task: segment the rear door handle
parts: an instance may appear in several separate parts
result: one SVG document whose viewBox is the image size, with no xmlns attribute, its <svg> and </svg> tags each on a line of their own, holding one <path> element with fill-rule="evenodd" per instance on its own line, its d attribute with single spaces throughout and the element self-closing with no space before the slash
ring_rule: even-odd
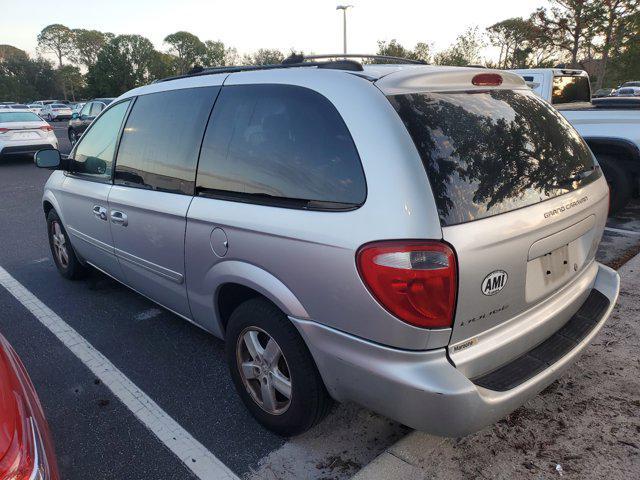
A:
<svg viewBox="0 0 640 480">
<path fill-rule="evenodd" d="M 111 222 L 115 224 L 121 225 L 126 227 L 128 224 L 128 218 L 127 216 L 124 212 L 113 210 L 111 212 Z"/>
<path fill-rule="evenodd" d="M 98 205 L 94 205 L 92 210 L 94 215 L 95 216 L 100 219 L 106 221 L 107 219 L 107 209 L 104 207 Z"/>
</svg>

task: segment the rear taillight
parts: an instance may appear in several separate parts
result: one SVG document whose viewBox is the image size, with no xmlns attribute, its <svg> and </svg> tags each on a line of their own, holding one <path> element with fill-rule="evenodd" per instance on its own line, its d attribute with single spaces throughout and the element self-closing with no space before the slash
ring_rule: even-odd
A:
<svg viewBox="0 0 640 480">
<path fill-rule="evenodd" d="M 2 127 L 1 129 L 0 127 L 0 133 L 4 133 L 9 131 L 10 129 Z"/>
<path fill-rule="evenodd" d="M 502 75 L 495 73 L 482 73 L 474 76 L 472 80 L 472 84 L 476 86 L 498 86 L 502 84 L 503 80 Z"/>
<path fill-rule="evenodd" d="M 38 468 L 37 433 L 32 419 L 25 410 L 23 405 L 19 405 L 20 415 L 14 432 L 12 441 L 4 455 L 0 461 L 0 474 L 2 479 L 19 480 L 30 480 L 33 478 L 42 478 L 34 475 Z"/>
<path fill-rule="evenodd" d="M 457 270 L 455 254 L 449 246 L 441 242 L 433 241 L 388 241 L 368 244 L 360 248 L 357 254 L 357 266 L 362 279 L 373 295 L 387 310 L 402 320 L 416 326 L 426 328 L 440 328 L 452 326 L 456 300 L 457 280 Z"/>
<path fill-rule="evenodd" d="M 46 132 L 50 132 L 53 131 L 53 127 L 49 125 L 45 125 L 47 126 L 43 126 L 39 127 L 39 129 Z"/>
</svg>

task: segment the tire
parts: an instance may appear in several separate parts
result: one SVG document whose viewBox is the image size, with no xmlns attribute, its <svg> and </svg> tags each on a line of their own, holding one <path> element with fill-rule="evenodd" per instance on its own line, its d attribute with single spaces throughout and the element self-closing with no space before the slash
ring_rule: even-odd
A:
<svg viewBox="0 0 640 480">
<path fill-rule="evenodd" d="M 263 426 L 279 435 L 287 437 L 303 433 L 319 422 L 328 412 L 332 403 L 311 355 L 298 331 L 282 311 L 264 298 L 253 298 L 239 305 L 232 313 L 227 326 L 226 339 L 226 353 L 232 379 L 238 393 L 248 410 Z M 262 363 L 253 360 L 246 338 L 254 335 L 266 353 L 261 359 Z M 283 394 L 282 381 L 280 391 L 276 386 L 275 378 L 289 379 L 290 391 L 289 399 Z M 272 340 L 276 342 L 276 346 L 281 354 L 274 357 L 279 359 L 269 367 L 268 351 L 275 351 L 269 346 Z M 263 387 L 268 388 L 273 385 L 275 394 L 272 402 L 261 402 Z M 241 370 L 240 363 L 255 367 L 242 369 L 252 371 L 256 378 L 248 378 Z"/>
<path fill-rule="evenodd" d="M 50 247 L 54 262 L 60 274 L 64 277 L 70 280 L 75 280 L 83 278 L 88 274 L 88 268 L 80 263 L 72 247 L 67 234 L 57 213 L 52 209 L 47 216 L 47 228 Z M 64 249 L 65 254 L 60 253 Z"/>
<path fill-rule="evenodd" d="M 620 165 L 615 157 L 604 155 L 600 155 L 596 158 L 601 167 L 609 186 L 610 192 L 610 197 L 609 214 L 615 214 L 624 208 L 629 201 L 632 195 L 632 191 L 631 178 Z"/>
</svg>

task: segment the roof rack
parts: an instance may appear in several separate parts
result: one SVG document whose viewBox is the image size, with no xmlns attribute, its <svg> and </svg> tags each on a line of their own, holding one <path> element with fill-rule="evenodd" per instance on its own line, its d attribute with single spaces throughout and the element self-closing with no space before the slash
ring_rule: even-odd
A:
<svg viewBox="0 0 640 480">
<path fill-rule="evenodd" d="M 307 55 L 293 53 L 282 62 L 285 63 L 292 62 L 301 63 L 307 60 L 316 60 L 328 58 L 331 59 L 349 59 L 356 58 L 380 60 L 387 60 L 403 64 L 413 64 L 426 65 L 427 63 L 421 60 L 409 59 L 409 58 L 393 56 L 368 54 L 329 54 Z"/>
<path fill-rule="evenodd" d="M 158 83 L 173 80 L 198 76 L 222 73 L 232 73 L 248 71 L 278 69 L 300 67 L 313 67 L 327 69 L 336 69 L 355 72 L 363 72 L 363 65 L 351 58 L 363 58 L 381 60 L 389 60 L 397 63 L 410 64 L 417 64 L 426 65 L 423 61 L 391 56 L 362 54 L 336 54 L 314 55 L 307 56 L 293 53 L 279 64 L 253 65 L 238 66 L 210 67 L 194 66 L 187 74 L 168 77 L 156 80 L 151 83 Z M 330 59 L 325 61 L 316 61 L 321 59 Z"/>
</svg>

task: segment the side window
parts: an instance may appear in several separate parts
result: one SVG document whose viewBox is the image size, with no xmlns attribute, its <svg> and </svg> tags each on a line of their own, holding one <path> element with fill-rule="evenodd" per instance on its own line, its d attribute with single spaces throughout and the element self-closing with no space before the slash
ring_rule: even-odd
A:
<svg viewBox="0 0 640 480">
<path fill-rule="evenodd" d="M 90 115 L 90 116 L 95 117 L 103 110 L 103 105 L 99 102 L 92 102 L 91 106 Z"/>
<path fill-rule="evenodd" d="M 85 104 L 80 112 L 80 116 L 81 115 L 89 116 L 92 103 L 91 102 L 86 104 Z"/>
<path fill-rule="evenodd" d="M 219 87 L 199 87 L 148 94 L 138 97 L 127 120 L 118 153 L 115 172 L 115 184 L 193 195 L 196 165 L 204 131 L 214 102 L 219 91 Z"/>
<path fill-rule="evenodd" d="M 273 205 L 306 208 L 351 208 L 364 202 L 366 195 L 366 185 L 359 157 L 347 127 L 336 109 L 325 97 L 307 88 L 283 85 L 246 85 L 224 87 L 217 102 L 205 136 L 198 170 L 197 191 L 203 195 Z"/>
<path fill-rule="evenodd" d="M 110 181 L 113 167 L 113 160 L 119 132 L 130 101 L 125 101 L 114 106 L 110 109 L 87 130 L 76 148 L 70 170 L 74 173 L 105 181 Z"/>
</svg>

